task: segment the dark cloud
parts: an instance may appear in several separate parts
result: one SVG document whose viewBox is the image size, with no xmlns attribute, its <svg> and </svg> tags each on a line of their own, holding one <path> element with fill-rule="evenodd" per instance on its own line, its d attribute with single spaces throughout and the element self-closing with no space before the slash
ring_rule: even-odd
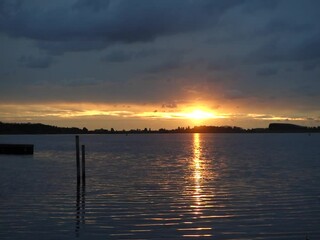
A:
<svg viewBox="0 0 320 240">
<path fill-rule="evenodd" d="M 133 59 L 133 54 L 131 53 L 127 53 L 123 51 L 119 50 L 116 50 L 109 53 L 104 57 L 102 59 L 103 61 L 110 62 L 125 62 Z"/>
<path fill-rule="evenodd" d="M 174 102 L 170 103 L 162 104 L 162 108 L 177 108 L 178 107 L 177 103 Z"/>
<path fill-rule="evenodd" d="M 40 41 L 36 43 L 37 47 L 41 49 L 46 51 L 48 54 L 53 55 L 61 55 L 66 52 L 75 52 L 86 51 L 97 50 L 101 50 L 105 48 L 109 45 L 107 42 L 99 41 L 78 41 L 74 40 L 72 41 Z"/>
<path fill-rule="evenodd" d="M 307 61 L 311 60 L 320 59 L 320 34 L 318 34 L 297 42 L 292 43 L 290 40 L 286 41 L 286 40 L 273 39 L 254 50 L 242 60 L 246 63 L 270 63 L 274 62 L 295 61 Z"/>
<path fill-rule="evenodd" d="M 134 52 L 133 54 L 135 58 L 139 58 L 154 57 L 163 51 L 164 50 L 153 48 L 155 49 L 144 49 Z"/>
<path fill-rule="evenodd" d="M 307 62 L 303 64 L 303 68 L 301 68 L 305 71 L 314 71 L 320 64 L 320 62 L 317 62 L 313 61 L 311 62 Z"/>
<path fill-rule="evenodd" d="M 207 68 L 208 70 L 217 71 L 227 71 L 233 68 L 234 68 L 238 61 L 238 59 L 234 56 L 225 56 L 211 60 L 208 61 Z"/>
<path fill-rule="evenodd" d="M 249 96 L 240 90 L 238 89 L 228 89 L 230 90 L 226 90 L 223 97 L 227 99 L 240 99 L 249 97 Z"/>
<path fill-rule="evenodd" d="M 274 68 L 263 68 L 257 71 L 257 73 L 258 76 L 268 76 L 266 77 L 270 76 L 275 75 L 278 73 L 278 69 Z"/>
<path fill-rule="evenodd" d="M 22 5 L 22 0 L 9 0 L 11 1 L 5 0 L 1 0 L 0 3 L 0 16 L 6 15 L 9 16 L 16 13 L 21 7 Z"/>
<path fill-rule="evenodd" d="M 83 43 L 84 42 L 104 42 L 106 46 L 113 43 L 120 42 L 129 43 L 151 41 L 160 36 L 164 36 L 184 32 L 203 29 L 216 24 L 220 16 L 229 9 L 243 2 L 240 0 L 228 0 L 230 1 L 218 0 L 214 1 L 208 0 L 187 1 L 181 0 L 140 0 L 136 1 L 126 0 L 112 0 L 108 1 L 94 0 L 90 1 L 86 0 L 81 0 L 73 4 L 69 1 L 63 4 L 58 1 L 56 5 L 51 6 L 45 1 L 21 1 L 1 0 L 0 31 L 16 37 L 21 37 L 33 39 L 39 41 L 45 41 L 45 47 L 50 49 L 49 45 L 53 44 L 53 48 L 61 51 L 86 50 L 90 48 L 94 49 L 102 47 Z M 82 47 L 76 47 L 82 44 Z"/>
<path fill-rule="evenodd" d="M 297 60 L 309 60 L 320 59 L 320 30 L 319 33 L 316 35 L 309 38 L 304 41 L 293 50 L 292 51 L 292 56 Z"/>
<path fill-rule="evenodd" d="M 150 57 L 155 57 L 162 51 L 159 49 L 146 49 L 130 51 L 128 50 L 126 51 L 118 49 L 116 49 L 108 52 L 105 56 L 101 58 L 102 61 L 109 62 L 119 62 L 117 63 L 125 62 L 133 60 L 137 60 Z M 177 54 L 181 54 L 181 51 L 175 51 L 177 50 L 173 51 Z"/>
<path fill-rule="evenodd" d="M 19 62 L 21 65 L 30 68 L 48 68 L 53 63 L 53 59 L 51 57 L 45 56 L 34 56 L 30 55 L 28 56 L 24 56 L 20 57 Z"/>
<path fill-rule="evenodd" d="M 299 87 L 293 88 L 293 93 L 296 95 L 302 95 L 306 97 L 311 97 L 311 98 L 315 97 L 319 98 L 319 92 L 318 87 L 320 86 L 315 87 L 314 85 L 307 84 L 305 83 Z"/>
<path fill-rule="evenodd" d="M 103 11 L 109 7 L 111 1 L 109 0 L 79 0 L 72 6 L 76 9 L 83 10 L 87 10 L 95 12 Z"/>
<path fill-rule="evenodd" d="M 305 33 L 311 30 L 312 30 L 313 26 L 311 24 L 307 23 L 297 23 L 290 21 L 280 20 L 278 19 L 274 19 L 267 23 L 263 28 L 257 29 L 258 30 L 253 33 L 258 35 L 269 36 L 278 35 L 282 36 L 285 34 L 294 34 L 296 35 L 301 33 Z"/>
<path fill-rule="evenodd" d="M 248 1 L 249 3 L 245 5 L 244 9 L 244 13 L 245 12 L 250 14 L 257 11 L 269 10 L 273 10 L 278 6 L 279 2 L 279 0 L 275 0 L 259 1 L 254 0 L 252 1 Z"/>
<path fill-rule="evenodd" d="M 78 78 L 74 80 L 64 81 L 64 83 L 62 83 L 63 86 L 68 87 L 97 87 L 99 88 L 101 86 L 102 82 L 101 80 L 93 78 Z"/>
<path fill-rule="evenodd" d="M 147 72 L 152 73 L 166 73 L 166 72 L 175 70 L 183 66 L 183 65 L 180 59 L 173 58 L 173 59 L 166 60 L 149 68 L 147 71 Z"/>
</svg>

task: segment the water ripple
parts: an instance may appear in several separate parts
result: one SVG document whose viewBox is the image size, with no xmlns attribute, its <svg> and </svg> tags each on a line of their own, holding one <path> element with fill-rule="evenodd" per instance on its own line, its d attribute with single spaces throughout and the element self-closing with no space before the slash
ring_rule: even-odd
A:
<svg viewBox="0 0 320 240">
<path fill-rule="evenodd" d="M 318 158 L 320 151 L 316 144 L 300 135 L 289 135 L 296 140 L 286 143 L 287 135 L 222 135 L 206 134 L 178 135 L 96 136 L 83 136 L 83 140 L 88 147 L 86 185 L 81 186 L 76 184 L 72 143 L 67 141 L 68 136 L 54 136 L 56 143 L 61 138 L 66 145 L 61 149 L 61 144 L 55 150 L 53 145 L 48 143 L 50 136 L 42 137 L 43 144 L 38 146 L 39 151 L 31 158 L 12 156 L 0 156 L 0 160 L 4 174 L 0 174 L 0 239 L 167 239 L 227 239 L 231 240 L 250 239 L 281 239 L 285 240 L 300 239 L 320 239 L 320 192 L 318 184 L 320 179 Z M 315 153 L 306 155 L 294 146 L 300 141 L 307 143 L 306 151 Z M 278 149 L 280 143 L 283 147 Z"/>
</svg>

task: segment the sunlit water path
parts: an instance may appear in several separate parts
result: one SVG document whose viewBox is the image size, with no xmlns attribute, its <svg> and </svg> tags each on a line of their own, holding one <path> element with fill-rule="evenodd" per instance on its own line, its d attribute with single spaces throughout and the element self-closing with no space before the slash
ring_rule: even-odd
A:
<svg viewBox="0 0 320 240">
<path fill-rule="evenodd" d="M 149 134 L 143 135 L 80 135 L 81 142 L 87 146 L 87 178 L 85 186 L 77 186 L 76 181 L 75 150 L 74 135 L 36 136 L 0 136 L 0 143 L 35 143 L 35 156 L 18 156 L 0 155 L 0 239 L 185 239 L 227 239 L 231 240 L 250 239 L 306 239 L 307 234 L 310 240 L 320 239 L 320 134 L 291 134 Z"/>
</svg>

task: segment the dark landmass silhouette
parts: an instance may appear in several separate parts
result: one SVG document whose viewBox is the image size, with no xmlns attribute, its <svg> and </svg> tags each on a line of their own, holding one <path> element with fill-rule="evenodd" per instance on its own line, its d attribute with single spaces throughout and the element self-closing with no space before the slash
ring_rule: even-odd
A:
<svg viewBox="0 0 320 240">
<path fill-rule="evenodd" d="M 52 126 L 39 123 L 4 123 L 0 122 L 0 134 L 79 134 L 84 133 L 84 129 L 74 128 L 75 127 L 69 128 Z"/>
<path fill-rule="evenodd" d="M 269 124 L 269 129 L 270 131 L 279 132 L 283 131 L 285 132 L 290 131 L 288 132 L 293 132 L 308 131 L 309 129 L 309 128 L 302 126 L 293 124 L 283 123 L 273 123 Z"/>
<path fill-rule="evenodd" d="M 193 128 L 189 127 L 178 127 L 178 128 L 169 130 L 164 128 L 161 128 L 157 130 L 151 130 L 150 128 L 125 130 L 116 130 L 112 127 L 110 130 L 106 129 L 101 129 L 89 130 L 85 127 L 81 129 L 74 127 L 60 127 L 42 124 L 40 123 L 6 123 L 0 122 L 0 134 L 4 135 L 17 134 L 138 134 L 161 133 L 305 133 L 320 132 L 320 126 L 316 127 L 309 127 L 285 123 L 270 123 L 268 128 L 260 128 L 244 129 L 239 127 L 233 126 L 194 126 Z"/>
</svg>

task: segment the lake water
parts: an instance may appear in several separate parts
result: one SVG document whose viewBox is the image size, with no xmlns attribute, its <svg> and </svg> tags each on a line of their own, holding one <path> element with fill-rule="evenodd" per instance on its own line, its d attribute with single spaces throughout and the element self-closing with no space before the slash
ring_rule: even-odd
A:
<svg viewBox="0 0 320 240">
<path fill-rule="evenodd" d="M 320 134 L 149 134 L 143 135 L 80 135 L 80 142 L 86 145 L 86 185 L 76 185 L 75 140 L 74 135 L 0 136 L 0 143 L 31 143 L 35 145 L 35 152 L 33 156 L 22 156 L 0 155 L 0 239 L 146 239 L 227 239 L 231 240 L 268 239 L 301 239 L 320 240 Z"/>
</svg>

